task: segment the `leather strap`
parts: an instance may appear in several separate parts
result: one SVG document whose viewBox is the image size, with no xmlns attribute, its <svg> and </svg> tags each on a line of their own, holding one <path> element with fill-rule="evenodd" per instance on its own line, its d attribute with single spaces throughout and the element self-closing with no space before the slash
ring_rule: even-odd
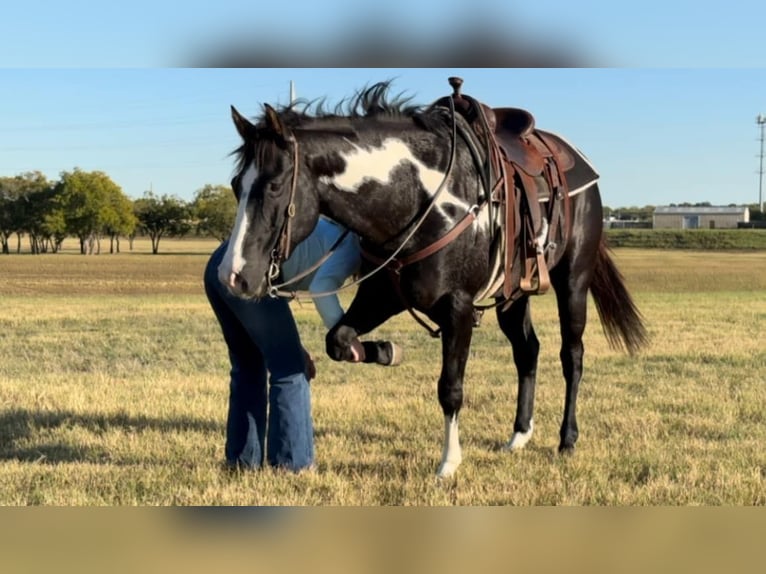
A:
<svg viewBox="0 0 766 574">
<path fill-rule="evenodd" d="M 387 265 L 388 268 L 398 274 L 402 268 L 424 259 L 437 252 L 453 241 L 468 227 L 475 221 L 477 214 L 479 210 L 478 206 L 473 206 L 463 219 L 448 232 L 437 241 L 422 249 L 405 257 L 391 260 Z M 362 256 L 376 264 L 381 264 L 387 261 L 387 260 L 374 255 L 362 248 Z"/>
</svg>

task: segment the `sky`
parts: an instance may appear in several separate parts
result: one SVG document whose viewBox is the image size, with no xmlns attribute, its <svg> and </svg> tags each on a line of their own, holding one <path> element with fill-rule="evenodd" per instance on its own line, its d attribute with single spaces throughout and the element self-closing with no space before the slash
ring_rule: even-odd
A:
<svg viewBox="0 0 766 574">
<path fill-rule="evenodd" d="M 305 60 L 318 48 L 371 33 L 381 33 L 422 49 L 469 26 L 503 38 L 557 46 L 560 55 L 575 53 L 582 62 L 604 66 L 679 67 L 755 67 L 764 65 L 764 28 L 766 3 L 761 0 L 643 0 L 639 2 L 628 0 L 537 0 L 533 2 L 518 0 L 387 0 L 383 2 L 361 2 L 357 0 L 292 0 L 288 1 L 210 0 L 105 2 L 101 0 L 26 0 L 4 3 L 2 33 L 0 37 L 0 66 L 72 66 L 111 67 L 186 66 L 207 58 L 212 52 L 240 44 L 268 46 L 279 52 L 301 52 Z"/>
<path fill-rule="evenodd" d="M 262 103 L 286 103 L 291 79 L 300 97 L 338 100 L 375 81 L 394 78 L 396 87 L 424 105 L 450 92 L 447 76 L 463 76 L 467 93 L 494 106 L 521 106 L 535 115 L 539 127 L 563 135 L 588 155 L 601 174 L 601 190 L 608 206 L 623 206 L 705 201 L 718 204 L 758 202 L 758 113 L 766 114 L 766 79 L 764 33 L 766 2 L 705 0 L 580 1 L 540 0 L 404 1 L 310 0 L 272 1 L 216 0 L 104 2 L 100 0 L 29 0 L 4 4 L 0 45 L 0 176 L 38 169 L 52 179 L 73 168 L 106 171 L 128 196 L 139 197 L 147 190 L 189 199 L 205 184 L 226 184 L 234 164 L 228 155 L 239 143 L 228 113 L 232 103 L 245 115 L 259 115 Z"/>
<path fill-rule="evenodd" d="M 758 199 L 758 113 L 766 114 L 766 69 L 743 68 L 437 69 L 371 69 L 242 69 L 0 68 L 0 175 L 8 176 L 39 169 L 52 181 L 73 168 L 104 171 L 133 199 L 148 190 L 189 200 L 206 184 L 228 184 L 235 161 L 228 154 L 241 143 L 230 119 L 230 104 L 247 116 L 260 115 L 262 103 L 287 103 L 291 79 L 299 97 L 311 99 L 326 97 L 333 103 L 372 82 L 394 78 L 394 91 L 403 91 L 423 105 L 451 92 L 446 77 L 457 74 L 465 79 L 464 92 L 494 107 L 513 106 L 530 110 L 540 128 L 561 134 L 585 153 L 601 174 L 601 192 L 606 206 L 621 207 L 704 201 L 717 205 L 756 203 Z"/>
</svg>

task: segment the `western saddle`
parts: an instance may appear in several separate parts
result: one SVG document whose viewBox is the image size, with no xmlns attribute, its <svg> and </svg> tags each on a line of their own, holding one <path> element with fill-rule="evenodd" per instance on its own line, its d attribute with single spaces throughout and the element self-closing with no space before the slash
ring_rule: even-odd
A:
<svg viewBox="0 0 766 574">
<path fill-rule="evenodd" d="M 463 79 L 451 76 L 449 82 L 453 89 L 452 99 L 455 111 L 465 118 L 476 136 L 487 145 L 489 168 L 489 180 L 485 185 L 489 191 L 490 207 L 501 210 L 501 231 L 505 236 L 503 297 L 510 301 L 516 289 L 512 279 L 512 268 L 517 250 L 522 259 L 521 274 L 517 290 L 525 294 L 543 294 L 550 288 L 550 281 L 546 259 L 546 248 L 566 244 L 570 230 L 570 202 L 565 173 L 574 166 L 574 158 L 546 134 L 536 129 L 534 117 L 525 110 L 517 108 L 491 108 L 461 93 Z M 541 212 L 540 202 L 547 200 L 543 194 L 548 194 L 545 217 Z M 445 104 L 444 97 L 435 104 Z"/>
</svg>

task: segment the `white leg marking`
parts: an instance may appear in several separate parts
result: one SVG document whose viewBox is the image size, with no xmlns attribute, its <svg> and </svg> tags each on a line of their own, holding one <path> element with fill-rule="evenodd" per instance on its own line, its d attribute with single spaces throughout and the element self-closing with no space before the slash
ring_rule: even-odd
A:
<svg viewBox="0 0 766 574">
<path fill-rule="evenodd" d="M 234 287 L 235 276 L 244 268 L 246 261 L 243 256 L 243 246 L 249 223 L 246 211 L 250 190 L 257 176 L 256 168 L 251 164 L 247 169 L 240 181 L 241 191 L 235 223 L 228 246 L 218 270 L 219 281 Z"/>
<path fill-rule="evenodd" d="M 530 422 L 530 426 L 529 430 L 525 433 L 515 432 L 512 436 L 508 443 L 504 446 L 504 450 L 508 451 L 521 450 L 528 443 L 532 436 L 534 428 L 533 418 Z"/>
<path fill-rule="evenodd" d="M 437 471 L 438 478 L 448 478 L 454 475 L 455 472 L 462 461 L 462 455 L 459 441 L 458 422 L 457 417 L 453 415 L 452 417 L 445 416 L 445 434 L 444 445 L 441 463 Z"/>
</svg>

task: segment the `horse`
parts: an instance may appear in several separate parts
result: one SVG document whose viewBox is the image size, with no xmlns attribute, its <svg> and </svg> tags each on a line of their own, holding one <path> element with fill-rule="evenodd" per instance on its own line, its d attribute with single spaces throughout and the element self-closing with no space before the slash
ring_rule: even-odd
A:
<svg viewBox="0 0 766 574">
<path fill-rule="evenodd" d="M 457 423 L 463 400 L 463 383 L 479 297 L 485 294 L 497 263 L 492 255 L 497 217 L 482 208 L 489 198 L 480 171 L 488 152 L 477 143 L 467 118 L 440 102 L 427 106 L 411 104 L 411 97 L 389 95 L 390 82 L 383 82 L 361 89 L 329 111 L 323 101 L 274 107 L 264 103 L 262 115 L 251 122 L 231 106 L 232 120 L 243 144 L 231 154 L 238 159 L 231 185 L 239 205 L 227 250 L 218 275 L 234 295 L 250 299 L 280 294 L 274 285 L 281 261 L 289 256 L 290 248 L 311 233 L 321 213 L 359 235 L 366 257 L 361 273 L 367 272 L 342 320 L 326 334 L 326 353 L 334 360 L 350 359 L 352 342 L 406 309 L 423 314 L 438 326 L 443 354 L 437 395 L 444 417 L 444 441 L 437 476 L 451 477 L 463 460 Z M 583 345 L 588 291 L 592 294 L 609 345 L 635 354 L 648 340 L 643 320 L 608 249 L 603 233 L 601 196 L 596 181 L 580 181 L 581 189 L 569 199 L 569 235 L 564 243 L 549 246 L 550 278 L 557 300 L 561 338 L 560 358 L 566 383 L 565 404 L 558 449 L 561 454 L 572 454 L 579 434 L 576 413 L 578 390 L 583 370 Z M 521 450 L 531 438 L 539 346 L 530 312 L 530 294 L 515 288 L 511 298 L 493 291 L 498 325 L 511 344 L 518 377 L 517 409 L 512 434 L 504 449 Z M 515 254 L 511 269 L 518 285 L 520 262 Z M 583 167 L 589 161 L 578 152 L 575 164 Z M 570 189 L 579 183 L 570 177 Z"/>
</svg>

